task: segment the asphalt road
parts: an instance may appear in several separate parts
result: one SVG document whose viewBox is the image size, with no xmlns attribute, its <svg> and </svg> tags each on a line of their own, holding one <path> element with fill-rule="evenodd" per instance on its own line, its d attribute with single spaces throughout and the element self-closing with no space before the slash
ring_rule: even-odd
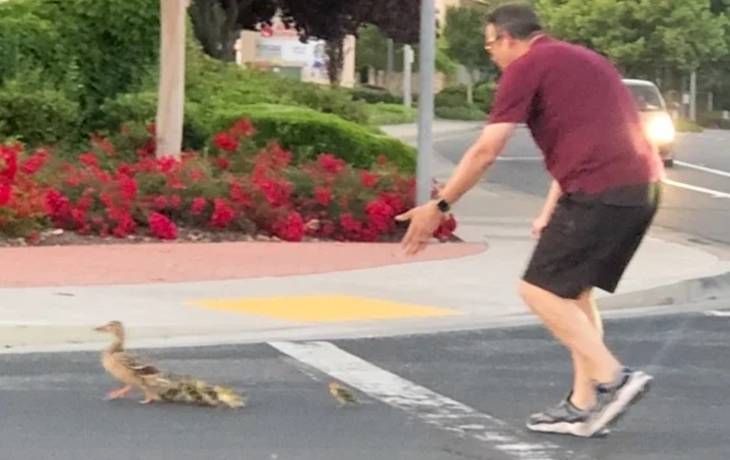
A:
<svg viewBox="0 0 730 460">
<path fill-rule="evenodd" d="M 680 134 L 675 145 L 676 159 L 675 167 L 667 169 L 667 177 L 672 183 L 666 185 L 663 203 L 655 221 L 656 225 L 695 236 L 709 243 L 730 244 L 730 155 L 730 131 L 707 130 L 702 133 Z M 549 185 L 549 178 L 545 172 L 540 153 L 526 129 L 518 129 L 498 162 L 485 176 L 486 184 L 495 183 L 543 198 Z M 465 150 L 476 138 L 476 132 L 435 141 L 435 149 L 453 162 L 458 162 Z"/>
<path fill-rule="evenodd" d="M 108 402 L 101 399 L 112 384 L 99 365 L 97 353 L 67 353 L 0 356 L 0 412 L 2 416 L 0 456 L 3 460 L 88 459 L 300 459 L 304 460 L 389 459 L 463 460 L 476 459 L 687 460 L 717 460 L 727 458 L 730 417 L 730 319 L 697 313 L 607 322 L 609 342 L 626 362 L 646 369 L 657 378 L 651 393 L 629 413 L 607 438 L 589 440 L 529 433 L 521 427 L 527 414 L 559 400 L 565 393 L 571 378 L 567 355 L 542 328 L 536 326 L 420 336 L 339 341 L 319 345 L 327 364 L 319 367 L 296 360 L 268 344 L 185 349 L 145 350 L 144 354 L 163 367 L 246 389 L 250 398 L 249 407 L 236 411 L 163 404 L 141 406 L 133 399 Z M 331 378 L 325 371 L 368 391 L 357 393 L 363 404 L 339 409 L 325 389 Z M 383 396 L 391 388 L 399 388 L 399 380 L 407 383 L 399 397 Z M 531 448 L 546 448 L 545 456 L 533 455 Z M 508 445 L 501 439 L 512 435 Z"/>
</svg>

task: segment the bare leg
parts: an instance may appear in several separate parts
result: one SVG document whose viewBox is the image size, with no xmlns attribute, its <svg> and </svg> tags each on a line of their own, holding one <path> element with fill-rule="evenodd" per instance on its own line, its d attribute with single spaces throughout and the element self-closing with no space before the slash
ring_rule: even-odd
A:
<svg viewBox="0 0 730 460">
<path fill-rule="evenodd" d="M 622 366 L 605 345 L 601 334 L 581 308 L 578 301 L 559 297 L 543 289 L 523 281 L 520 284 L 520 294 L 529 307 L 540 317 L 546 326 L 558 340 L 574 354 L 582 360 L 580 366 L 580 381 L 590 380 L 602 383 L 614 381 Z"/>
<path fill-rule="evenodd" d="M 132 385 L 127 385 L 123 387 L 115 390 L 110 391 L 105 399 L 110 400 L 117 399 L 122 397 L 126 395 L 132 389 Z"/>
<path fill-rule="evenodd" d="M 596 401 L 594 382 L 589 378 L 592 373 L 590 366 L 590 362 L 575 352 L 571 352 L 574 366 L 574 381 L 571 402 L 580 409 L 589 409 L 595 405 Z M 603 336 L 603 326 L 600 314 L 596 306 L 593 294 L 592 289 L 586 289 L 577 300 L 577 304 L 597 331 L 602 338 Z"/>
</svg>

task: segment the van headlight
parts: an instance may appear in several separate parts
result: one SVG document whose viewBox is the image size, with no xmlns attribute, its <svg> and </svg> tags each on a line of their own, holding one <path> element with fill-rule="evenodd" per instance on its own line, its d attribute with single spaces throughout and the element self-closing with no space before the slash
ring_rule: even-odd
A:
<svg viewBox="0 0 730 460">
<path fill-rule="evenodd" d="M 652 142 L 656 144 L 666 144 L 672 142 L 675 137 L 675 129 L 671 117 L 665 113 L 659 113 L 649 119 L 647 126 L 647 135 Z"/>
</svg>

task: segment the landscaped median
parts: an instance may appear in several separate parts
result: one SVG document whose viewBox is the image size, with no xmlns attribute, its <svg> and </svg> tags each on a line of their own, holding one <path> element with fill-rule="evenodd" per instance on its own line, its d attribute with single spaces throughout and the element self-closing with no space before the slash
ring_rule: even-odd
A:
<svg viewBox="0 0 730 460">
<path fill-rule="evenodd" d="M 51 150 L 42 148 L 30 151 L 21 144 L 11 142 L 0 146 L 0 234 L 23 237 L 28 242 L 38 242 L 48 229 L 62 229 L 80 235 L 123 238 L 141 234 L 168 240 L 178 239 L 181 229 L 209 232 L 232 232 L 242 235 L 266 235 L 288 241 L 301 241 L 309 238 L 354 241 L 392 241 L 402 235 L 403 227 L 395 224 L 394 216 L 413 206 L 414 184 L 412 169 L 413 157 L 393 149 L 389 139 L 363 128 L 362 133 L 372 134 L 380 143 L 372 151 L 382 149 L 382 155 L 370 158 L 361 152 L 345 151 L 344 156 L 328 152 L 327 145 L 314 144 L 311 151 L 296 155 L 273 140 L 261 147 L 262 139 L 271 139 L 266 132 L 287 133 L 275 120 L 268 120 L 265 106 L 255 106 L 251 114 L 262 126 L 256 126 L 247 118 L 236 119 L 208 140 L 210 147 L 201 152 L 185 152 L 179 160 L 172 157 L 155 158 L 154 125 L 143 133 L 124 126 L 112 137 L 92 136 L 91 150 L 74 155 L 57 155 Z M 318 129 L 316 113 L 308 114 L 292 110 L 287 141 L 295 142 L 296 136 L 315 135 Z M 453 219 L 444 223 L 435 236 L 446 240 L 456 227 Z M 344 137 L 331 144 L 342 146 L 347 141 Z"/>
</svg>

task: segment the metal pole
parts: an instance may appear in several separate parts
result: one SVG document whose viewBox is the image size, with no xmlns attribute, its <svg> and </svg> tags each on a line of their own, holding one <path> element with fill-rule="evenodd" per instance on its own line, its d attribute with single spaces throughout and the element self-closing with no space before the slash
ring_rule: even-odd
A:
<svg viewBox="0 0 730 460">
<path fill-rule="evenodd" d="M 434 114 L 434 104 L 433 85 L 435 69 L 435 0 L 422 0 L 421 5 L 419 77 L 420 75 L 419 94 L 419 104 L 418 151 L 416 177 L 416 202 L 419 206 L 431 199 L 431 163 L 432 141 L 432 125 Z"/>
<path fill-rule="evenodd" d="M 409 45 L 404 45 L 404 56 L 403 89 L 403 104 L 407 107 L 412 107 L 412 66 L 414 59 L 414 55 L 412 47 Z"/>
</svg>

